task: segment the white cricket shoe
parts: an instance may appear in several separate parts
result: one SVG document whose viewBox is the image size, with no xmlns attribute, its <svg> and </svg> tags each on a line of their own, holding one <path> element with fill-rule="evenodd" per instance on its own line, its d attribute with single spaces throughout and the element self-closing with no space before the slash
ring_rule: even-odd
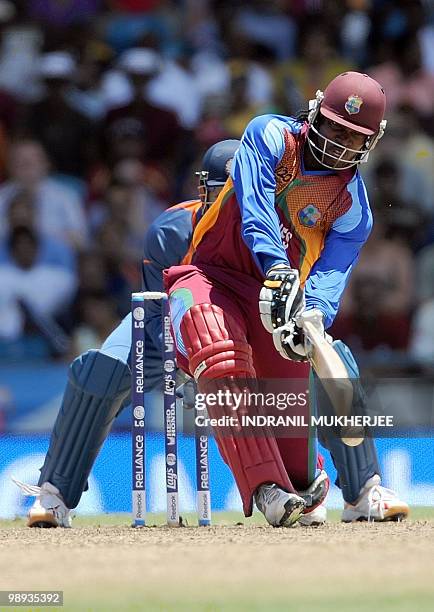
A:
<svg viewBox="0 0 434 612">
<path fill-rule="evenodd" d="M 45 528 L 60 527 L 71 528 L 73 514 L 71 510 L 66 507 L 57 488 L 49 482 L 43 483 L 41 487 L 33 485 L 28 485 L 13 478 L 12 479 L 19 487 L 24 495 L 36 497 L 35 501 L 29 511 L 27 525 L 29 527 L 38 527 Z"/>
<path fill-rule="evenodd" d="M 304 500 L 296 494 L 286 492 L 278 487 L 276 484 L 266 484 L 259 486 L 255 493 L 255 502 L 257 507 L 264 515 L 268 523 L 275 527 L 289 527 L 296 523 L 303 511 L 306 505 Z"/>
<path fill-rule="evenodd" d="M 303 513 L 300 517 L 299 523 L 304 526 L 317 526 L 325 524 L 327 519 L 327 511 L 323 502 L 311 511 Z"/>
<path fill-rule="evenodd" d="M 381 486 L 381 480 L 379 475 L 373 475 L 366 483 L 361 492 L 360 496 L 354 505 L 346 503 L 343 511 L 342 518 L 342 522 L 365 521 L 375 521 L 379 522 L 388 521 L 399 521 L 406 518 L 409 513 L 409 509 L 408 505 L 397 497 L 396 493 L 392 490 Z"/>
<path fill-rule="evenodd" d="M 299 521 L 303 526 L 318 526 L 324 524 L 327 518 L 327 511 L 325 505 L 325 501 L 329 488 L 329 479 L 325 470 L 321 470 L 309 487 L 304 491 L 298 491 L 299 495 L 306 501 L 306 507 Z"/>
</svg>

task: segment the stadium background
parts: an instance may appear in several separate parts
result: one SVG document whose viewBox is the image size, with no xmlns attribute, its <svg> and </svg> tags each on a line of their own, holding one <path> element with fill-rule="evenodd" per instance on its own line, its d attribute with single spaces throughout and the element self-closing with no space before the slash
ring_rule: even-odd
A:
<svg viewBox="0 0 434 612">
<path fill-rule="evenodd" d="M 98 346 L 128 309 L 130 292 L 140 286 L 139 264 L 143 234 L 150 222 L 167 206 L 195 195 L 195 171 L 205 150 L 217 140 L 239 137 L 250 118 L 267 112 L 293 114 L 336 74 L 351 68 L 366 71 L 384 85 L 389 102 L 387 132 L 364 172 L 375 217 L 376 226 L 349 286 L 332 332 L 352 346 L 365 374 L 395 379 L 401 402 L 418 403 L 418 386 L 407 393 L 409 377 L 425 389 L 434 379 L 434 9 L 433 0 L 327 0 L 223 1 L 215 0 L 68 0 L 0 0 L 0 490 L 5 500 L 10 493 L 9 476 L 14 469 L 19 478 L 33 483 L 60 403 L 68 361 L 89 348 Z M 381 459 L 388 483 L 412 504 L 430 505 L 434 483 L 432 443 L 431 439 L 380 441 Z M 128 413 L 123 412 L 94 472 L 100 495 L 84 502 L 84 510 L 128 510 Z M 211 484 L 218 509 L 237 504 L 230 479 L 223 476 Z M 149 423 L 156 432 L 161 426 L 161 401 L 156 393 L 149 400 Z M 23 510 L 15 496 L 14 505 L 0 504 L 0 518 Z M 183 458 L 191 487 L 193 472 L 186 439 Z M 149 461 L 160 462 L 158 442 L 152 443 Z M 334 491 L 330 504 L 341 503 Z"/>
</svg>

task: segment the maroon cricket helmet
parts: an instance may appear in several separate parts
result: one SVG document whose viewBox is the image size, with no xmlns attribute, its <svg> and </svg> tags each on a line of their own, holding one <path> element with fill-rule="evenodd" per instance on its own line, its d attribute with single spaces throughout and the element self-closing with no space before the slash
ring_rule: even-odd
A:
<svg viewBox="0 0 434 612">
<path fill-rule="evenodd" d="M 383 87 L 376 81 L 366 74 L 351 71 L 340 74 L 331 81 L 324 92 L 324 97 L 321 103 L 320 110 L 321 115 L 339 124 L 365 135 L 370 136 L 379 132 L 381 122 L 384 116 L 386 105 L 386 97 Z"/>
</svg>

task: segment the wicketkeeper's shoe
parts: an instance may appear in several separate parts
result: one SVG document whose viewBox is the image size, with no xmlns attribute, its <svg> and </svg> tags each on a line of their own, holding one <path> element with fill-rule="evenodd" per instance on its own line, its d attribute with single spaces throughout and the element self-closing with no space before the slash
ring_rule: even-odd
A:
<svg viewBox="0 0 434 612">
<path fill-rule="evenodd" d="M 255 502 L 257 507 L 264 515 L 268 523 L 275 527 L 289 527 L 298 521 L 306 505 L 304 500 L 296 494 L 289 493 L 281 489 L 275 484 L 263 484 L 255 491 Z"/>
<path fill-rule="evenodd" d="M 13 478 L 13 480 L 19 487 L 25 496 L 36 496 L 35 501 L 29 511 L 28 516 L 27 527 L 33 527 L 48 528 L 59 527 L 70 528 L 72 523 L 72 511 L 66 507 L 60 495 L 59 491 L 55 486 L 48 482 L 43 483 L 41 487 L 32 485 L 28 485 Z"/>
<path fill-rule="evenodd" d="M 321 470 L 317 477 L 305 491 L 299 491 L 299 495 L 306 501 L 306 507 L 299 521 L 303 526 L 318 526 L 324 524 L 327 518 L 327 511 L 324 504 L 329 488 L 329 479 L 325 471 Z"/>
<path fill-rule="evenodd" d="M 365 521 L 399 521 L 406 518 L 409 513 L 409 509 L 408 505 L 397 497 L 396 493 L 392 490 L 381 486 L 381 480 L 379 475 L 375 475 L 367 481 L 361 492 L 360 496 L 354 505 L 346 503 L 343 511 L 342 518 L 342 522 Z"/>
</svg>

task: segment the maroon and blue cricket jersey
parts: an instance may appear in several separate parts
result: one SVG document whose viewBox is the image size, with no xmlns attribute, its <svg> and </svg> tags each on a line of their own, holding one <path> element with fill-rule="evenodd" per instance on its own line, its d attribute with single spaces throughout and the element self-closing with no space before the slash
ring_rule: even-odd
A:
<svg viewBox="0 0 434 612">
<path fill-rule="evenodd" d="M 299 270 L 301 282 L 305 289 L 307 308 L 318 308 L 323 312 L 326 327 L 331 325 L 338 309 L 339 301 L 360 251 L 370 232 L 372 217 L 363 180 L 358 170 L 325 171 L 307 171 L 303 165 L 303 150 L 306 145 L 307 124 L 288 117 L 265 115 L 253 119 L 247 127 L 232 165 L 231 176 L 218 198 L 197 223 L 193 236 L 192 264 L 199 266 L 212 266 L 255 278 L 262 283 L 268 269 L 279 263 L 286 263 Z"/>
</svg>

